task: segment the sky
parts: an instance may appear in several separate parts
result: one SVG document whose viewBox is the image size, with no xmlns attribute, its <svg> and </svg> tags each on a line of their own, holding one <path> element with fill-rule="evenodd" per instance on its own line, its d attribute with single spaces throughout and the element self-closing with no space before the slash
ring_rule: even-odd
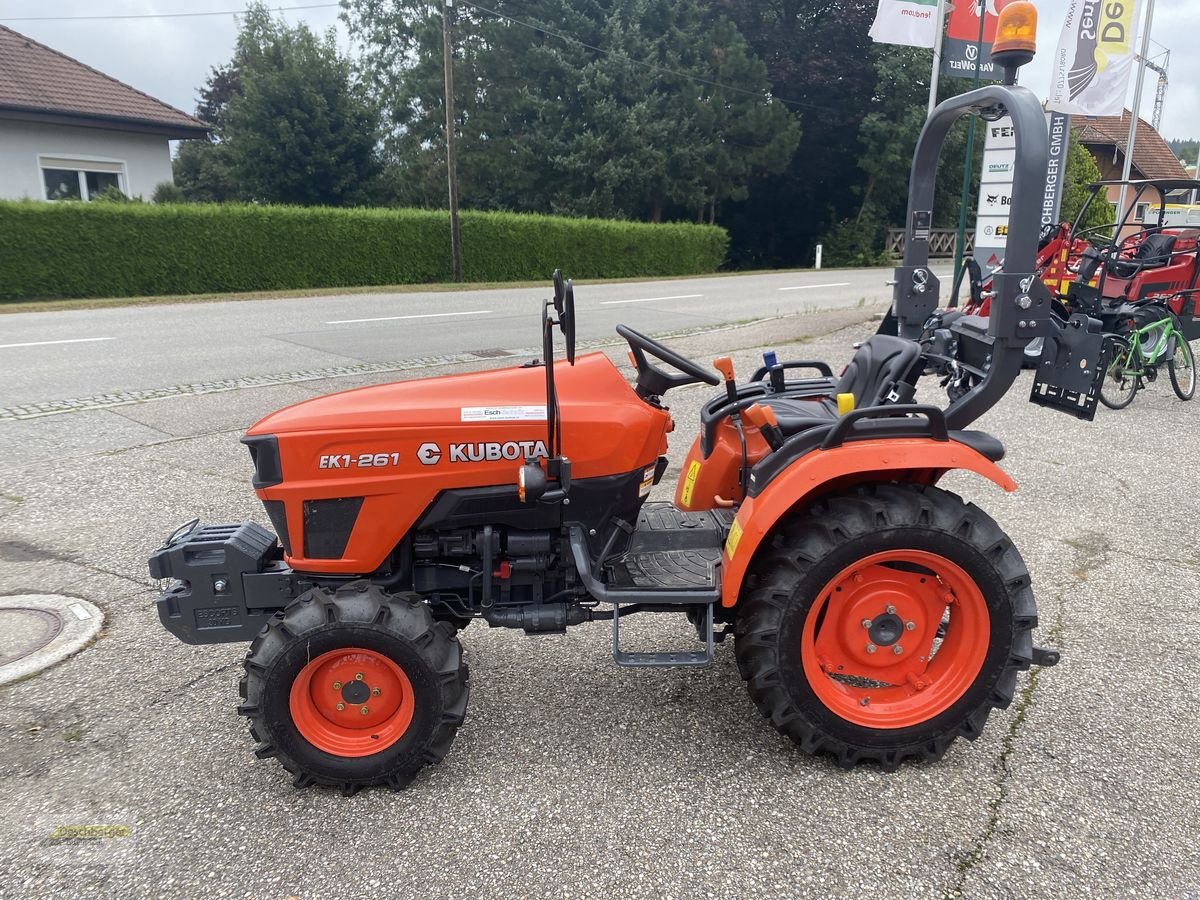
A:
<svg viewBox="0 0 1200 900">
<path fill-rule="evenodd" d="M 94 21 L 16 21 L 25 17 L 168 14 L 242 9 L 243 0 L 0 0 L 0 22 L 189 113 L 194 111 L 197 91 L 212 67 L 230 60 L 238 28 L 233 14 L 206 17 L 119 19 Z M 1151 38 L 1161 46 L 1152 45 L 1151 60 L 1164 48 L 1171 49 L 1170 80 L 1160 132 L 1167 138 L 1200 138 L 1200 45 L 1195 38 L 1200 30 L 1200 0 L 1156 0 Z M 1050 76 L 1050 57 L 1059 37 L 1069 0 L 1034 0 L 1039 11 L 1038 58 L 1022 70 L 1021 83 L 1045 98 Z M 339 23 L 337 6 L 283 12 L 290 22 L 304 21 L 319 32 L 334 26 L 342 48 L 353 52 L 347 32 Z M 1153 109 L 1156 75 L 1148 70 L 1140 113 L 1149 121 Z M 274 7 L 320 4 L 323 0 L 275 0 Z M 1132 78 L 1126 105 L 1132 102 Z"/>
</svg>

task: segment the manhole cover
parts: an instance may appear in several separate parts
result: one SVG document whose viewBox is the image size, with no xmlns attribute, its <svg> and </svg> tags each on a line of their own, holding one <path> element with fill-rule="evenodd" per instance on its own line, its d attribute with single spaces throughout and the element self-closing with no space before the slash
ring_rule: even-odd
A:
<svg viewBox="0 0 1200 900">
<path fill-rule="evenodd" d="M 56 613 L 42 609 L 25 608 L 0 609 L 0 667 L 16 661 L 40 650 L 52 641 L 62 630 L 62 621 Z"/>
<path fill-rule="evenodd" d="M 60 661 L 81 649 L 96 635 L 102 625 L 102 614 L 94 605 L 78 598 L 41 594 L 0 597 L 0 685 L 24 678 Z"/>
</svg>

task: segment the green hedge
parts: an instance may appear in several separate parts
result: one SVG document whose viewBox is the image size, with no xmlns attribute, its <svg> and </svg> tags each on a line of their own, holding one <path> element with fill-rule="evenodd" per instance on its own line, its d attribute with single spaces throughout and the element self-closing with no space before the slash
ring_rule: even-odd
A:
<svg viewBox="0 0 1200 900">
<path fill-rule="evenodd" d="M 41 203 L 0 201 L 0 300 L 43 298 L 132 296 L 446 282 L 451 281 L 448 215 L 442 211 L 310 208 L 241 205 Z M 545 280 L 556 266 L 576 279 L 682 275 L 714 271 L 723 261 L 729 238 L 723 229 L 712 226 L 642 223 L 464 211 L 461 217 L 464 277 L 468 281 Z"/>
</svg>

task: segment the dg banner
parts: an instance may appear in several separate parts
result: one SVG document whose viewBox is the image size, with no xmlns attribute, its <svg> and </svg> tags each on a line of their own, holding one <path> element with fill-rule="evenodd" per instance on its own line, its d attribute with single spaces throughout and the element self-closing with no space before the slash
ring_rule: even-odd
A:
<svg viewBox="0 0 1200 900">
<path fill-rule="evenodd" d="M 998 80 L 1002 75 L 990 60 L 991 46 L 995 38 L 999 13 L 1011 0 L 957 0 L 953 4 L 946 30 L 942 53 L 941 72 L 943 76 L 974 78 L 978 67 L 981 80 Z M 979 46 L 980 16 L 984 16 L 983 45 Z"/>
<path fill-rule="evenodd" d="M 1052 61 L 1052 84 L 1046 108 L 1070 114 L 1096 116 L 1120 115 L 1124 108 L 1127 85 L 1136 60 L 1134 44 L 1139 16 L 1140 0 L 1071 0 L 1059 42 Z"/>
</svg>

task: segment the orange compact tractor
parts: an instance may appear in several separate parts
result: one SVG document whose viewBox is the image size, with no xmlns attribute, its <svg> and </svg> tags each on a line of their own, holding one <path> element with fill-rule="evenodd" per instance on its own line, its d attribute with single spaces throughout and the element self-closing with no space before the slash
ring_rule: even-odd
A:
<svg viewBox="0 0 1200 900">
<path fill-rule="evenodd" d="M 637 374 L 632 386 L 603 353 L 575 356 L 573 289 L 558 276 L 543 313 L 544 359 L 515 368 L 368 387 L 303 402 L 263 418 L 244 437 L 254 463 L 253 484 L 276 533 L 254 523 L 184 526 L 153 555 L 150 573 L 171 581 L 157 605 L 163 626 L 189 644 L 249 640 L 240 704 L 261 757 L 275 757 L 302 784 L 400 787 L 446 754 L 466 712 L 469 680 L 458 633 L 473 620 L 541 635 L 600 620 L 611 622 L 615 662 L 629 666 L 690 666 L 711 662 L 715 644 L 731 634 L 738 666 L 758 711 L 808 753 L 827 753 L 845 767 L 869 760 L 890 771 L 907 759 L 937 760 L 957 737 L 978 737 L 992 708 L 1009 705 L 1020 670 L 1058 660 L 1032 643 L 1037 616 L 1029 573 L 1013 542 L 986 513 L 937 485 L 946 471 L 967 469 L 1011 492 L 1016 484 L 997 465 L 1005 450 L 994 436 L 965 429 L 1003 395 L 1019 372 L 1023 345 L 1037 335 L 1054 343 L 1036 389 L 1038 402 L 1075 412 L 1092 407 L 1100 334 L 1086 319 L 1054 324 L 1048 294 L 1033 273 L 1048 140 L 1040 102 L 1009 79 L 941 103 L 925 126 L 914 160 L 906 260 L 897 270 L 896 335 L 878 334 L 863 343 L 839 378 L 820 363 L 771 363 L 740 384 L 726 358 L 710 369 L 623 325 Z M 938 301 L 938 284 L 926 261 L 937 155 L 950 126 L 963 114 L 1012 117 L 1018 141 L 1011 235 L 987 321 L 965 315 L 954 322 L 953 347 L 976 377 L 945 407 L 914 403 L 915 384 L 929 365 L 917 338 Z M 674 389 L 699 382 L 720 388 L 705 406 L 672 502 L 646 501 L 667 468 L 667 439 L 675 424 L 663 401 Z M 685 615 L 699 634 L 697 648 L 668 653 L 628 652 L 621 644 L 620 623 L 634 615 Z M 1033 54 L 1022 37 L 1006 39 L 1003 24 L 995 58 L 1011 73 Z M 554 359 L 554 330 L 565 334 L 565 359 Z"/>
</svg>

